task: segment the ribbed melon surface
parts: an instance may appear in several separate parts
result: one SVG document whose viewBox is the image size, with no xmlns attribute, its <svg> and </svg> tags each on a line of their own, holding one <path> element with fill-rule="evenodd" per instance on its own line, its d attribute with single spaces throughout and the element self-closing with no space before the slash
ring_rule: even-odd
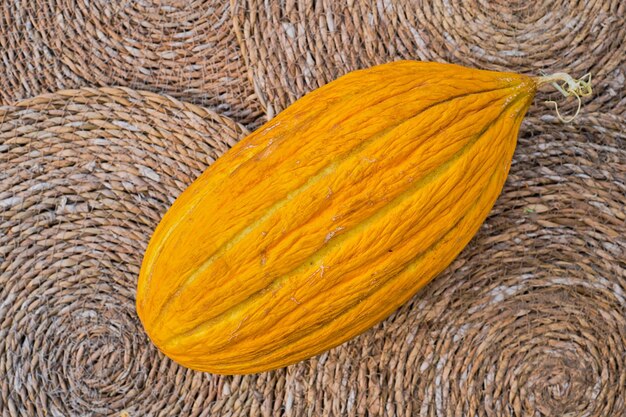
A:
<svg viewBox="0 0 626 417">
<path fill-rule="evenodd" d="M 448 64 L 401 61 L 350 73 L 307 95 L 240 142 L 203 173 L 175 202 L 155 231 L 144 259 L 138 284 L 137 309 L 145 329 L 155 344 L 167 355 L 189 368 L 224 374 L 252 373 L 280 367 L 311 357 L 352 338 L 385 318 L 452 262 L 476 232 L 498 197 L 508 172 L 521 121 L 536 91 L 535 80 L 522 75 L 474 70 Z"/>
</svg>

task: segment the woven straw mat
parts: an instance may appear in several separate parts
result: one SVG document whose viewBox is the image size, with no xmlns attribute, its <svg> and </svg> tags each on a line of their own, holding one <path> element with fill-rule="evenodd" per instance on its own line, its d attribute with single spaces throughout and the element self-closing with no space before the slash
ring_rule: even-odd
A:
<svg viewBox="0 0 626 417">
<path fill-rule="evenodd" d="M 87 86 L 121 86 L 169 94 L 177 98 L 210 107 L 243 123 L 253 123 L 260 115 L 260 107 L 247 80 L 234 33 L 231 29 L 230 7 L 227 1 L 214 0 L 146 1 L 111 0 L 2 0 L 0 7 L 0 104 L 10 104 L 17 100 L 63 89 Z"/>
<path fill-rule="evenodd" d="M 626 416 L 626 101 L 624 97 L 626 5 L 619 1 L 559 2 L 357 1 L 232 1 L 220 30 L 237 34 L 231 50 L 245 58 L 239 85 L 257 93 L 229 96 L 256 99 L 259 104 L 231 103 L 235 113 L 211 104 L 213 111 L 177 100 L 196 101 L 144 82 L 127 86 L 157 91 L 161 94 L 114 88 L 67 90 L 26 100 L 0 110 L 0 412 L 2 416 L 534 416 Z M 134 311 L 134 294 L 139 264 L 151 232 L 170 203 L 201 171 L 247 131 L 229 117 L 250 126 L 245 111 L 262 106 L 270 117 L 306 92 L 351 69 L 399 58 L 442 60 L 474 66 L 536 74 L 565 70 L 577 76 L 593 72 L 594 96 L 586 99 L 580 116 L 571 124 L 562 124 L 542 101 L 555 96 L 543 89 L 522 128 L 509 179 L 486 224 L 450 268 L 384 322 L 359 337 L 320 356 L 281 370 L 248 376 L 226 377 L 188 371 L 165 358 L 148 342 Z M 76 2 L 83 11 L 49 0 L 60 11 L 51 22 L 86 21 L 87 10 L 107 10 L 108 1 Z M 32 20 L 37 8 L 19 9 L 18 0 L 4 2 Z M 20 82 L 11 84 L 16 97 L 36 90 Z M 25 39 L 51 42 L 41 30 L 33 28 Z M 127 2 L 124 10 L 148 9 L 152 2 Z M 32 65 L 15 71 L 34 81 Z M 135 27 L 152 27 L 137 14 L 127 22 L 142 22 Z M 210 43 L 208 56 L 220 53 L 224 46 Z M 172 1 L 164 10 L 182 10 L 183 2 Z M 575 103 L 562 101 L 563 112 L 572 112 Z M 53 49 L 45 49 L 44 59 L 57 58 Z M 79 85 L 104 84 L 84 78 Z M 55 68 L 71 69 L 71 61 L 64 62 Z M 40 91 L 57 91 L 53 82 Z"/>
<path fill-rule="evenodd" d="M 624 94 L 626 43 L 626 4 L 621 0 L 536 2 L 530 1 L 486 1 L 408 0 L 292 1 L 235 0 L 233 4 L 234 26 L 259 98 L 270 115 L 274 115 L 303 94 L 324 84 L 351 70 L 399 59 L 412 59 L 449 62 L 480 68 L 540 75 L 542 71 L 550 72 L 565 71 L 577 77 L 591 71 L 597 93 L 592 102 L 586 104 L 586 111 L 609 110 L 626 112 L 626 98 Z"/>
</svg>

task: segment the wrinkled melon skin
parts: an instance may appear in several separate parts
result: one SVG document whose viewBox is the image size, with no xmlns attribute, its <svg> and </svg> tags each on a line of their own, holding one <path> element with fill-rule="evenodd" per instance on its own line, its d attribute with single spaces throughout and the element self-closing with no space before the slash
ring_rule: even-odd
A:
<svg viewBox="0 0 626 417">
<path fill-rule="evenodd" d="M 181 194 L 156 228 L 145 254 L 137 287 L 137 312 L 149 337 L 163 353 L 188 368 L 220 374 L 245 374 L 265 371 L 289 365 L 321 353 L 356 336 L 383 320 L 450 264 L 471 239 L 489 213 L 507 177 L 521 122 L 537 90 L 536 80 L 524 75 L 477 70 L 449 64 L 398 61 L 350 73 L 303 97 L 228 151 Z"/>
</svg>

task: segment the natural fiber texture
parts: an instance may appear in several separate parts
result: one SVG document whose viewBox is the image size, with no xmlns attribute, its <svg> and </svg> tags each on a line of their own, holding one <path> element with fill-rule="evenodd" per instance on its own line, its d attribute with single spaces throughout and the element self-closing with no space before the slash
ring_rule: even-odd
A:
<svg viewBox="0 0 626 417">
<path fill-rule="evenodd" d="M 134 312 L 134 287 L 140 260 L 151 231 L 174 196 L 227 146 L 243 134 L 242 129 L 215 114 L 152 94 L 111 89 L 69 91 L 20 103 L 0 111 L 0 166 L 2 190 L 0 197 L 0 410 L 6 415 L 135 416 L 251 416 L 302 415 L 352 416 L 545 415 L 617 416 L 626 413 L 626 243 L 626 139 L 619 119 L 601 114 L 586 116 L 568 127 L 553 119 L 528 123 L 507 184 L 487 224 L 451 268 L 384 323 L 352 341 L 321 356 L 283 370 L 246 377 L 220 377 L 185 370 L 163 357 L 147 340 Z"/>
<path fill-rule="evenodd" d="M 187 101 L 211 107 L 244 123 L 253 123 L 260 116 L 260 107 L 246 78 L 231 24 L 228 2 L 209 0 L 177 1 L 70 0 L 11 0 L 0 3 L 0 104 L 10 104 L 17 100 L 61 89 L 85 86 L 123 86 L 168 94 Z"/>
<path fill-rule="evenodd" d="M 221 115 L 156 94 L 119 89 L 68 90 L 0 109 L 0 415 L 5 416 L 509 416 L 626 416 L 626 178 L 624 6 L 620 1 L 558 3 L 508 2 L 413 2 L 381 1 L 371 5 L 354 1 L 338 10 L 335 2 L 318 1 L 313 12 L 304 2 L 288 2 L 268 16 L 263 2 L 239 3 L 233 19 L 250 65 L 249 71 L 270 113 L 354 65 L 367 65 L 400 56 L 453 61 L 477 66 L 535 73 L 542 68 L 594 74 L 594 95 L 575 122 L 566 126 L 554 118 L 553 111 L 537 102 L 525 124 L 506 187 L 482 230 L 450 268 L 381 325 L 350 342 L 316 358 L 279 371 L 244 377 L 223 377 L 187 371 L 160 355 L 145 337 L 134 309 L 136 277 L 149 235 L 175 196 L 245 131 Z M 107 1 L 69 3 L 15 0 L 0 5 L 0 83 L 28 95 L 72 85 L 101 84 L 86 71 L 77 72 L 72 59 L 60 60 L 54 47 L 64 35 L 48 29 L 57 24 L 76 35 L 89 32 L 120 40 L 109 34 L 116 15 L 137 37 L 155 21 L 132 12 L 146 2 L 123 2 L 125 14 L 115 14 Z M 249 93 L 224 93 L 220 100 L 245 122 Z M 131 53 L 119 52 L 127 58 L 87 67 L 94 74 L 125 65 Z M 209 58 L 229 49 L 218 42 L 206 44 Z M 144 87 L 159 90 L 155 83 L 136 81 Z"/>
<path fill-rule="evenodd" d="M 135 312 L 134 293 L 141 259 L 151 232 L 174 198 L 205 168 L 246 132 L 231 120 L 196 106 L 184 104 L 155 94 L 118 89 L 85 89 L 65 91 L 24 101 L 12 107 L 0 107 L 0 415 L 49 416 L 70 416 L 106 415 L 131 407 L 146 412 L 176 415 L 182 410 L 201 410 L 219 389 L 209 376 L 186 371 L 160 356 L 144 334 Z"/>
<path fill-rule="evenodd" d="M 624 113 L 626 102 L 623 93 L 626 70 L 623 58 L 626 54 L 626 4 L 620 0 L 564 2 L 501 1 L 497 2 L 461 1 L 357 0 L 342 2 L 309 0 L 270 2 L 259 0 L 232 0 L 235 28 L 258 95 L 270 116 L 275 114 L 306 92 L 325 84 L 348 71 L 398 59 L 411 59 L 448 62 L 480 68 L 540 75 L 540 71 L 553 72 L 565 71 L 577 77 L 589 72 L 593 74 L 596 93 L 585 108 L 589 112 L 610 109 Z M 576 105 L 573 99 L 568 109 Z"/>
</svg>

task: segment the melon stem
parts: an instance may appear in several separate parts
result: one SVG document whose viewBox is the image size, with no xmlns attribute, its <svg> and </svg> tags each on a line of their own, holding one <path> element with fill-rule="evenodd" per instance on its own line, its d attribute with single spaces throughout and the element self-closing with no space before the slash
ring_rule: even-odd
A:
<svg viewBox="0 0 626 417">
<path fill-rule="evenodd" d="M 560 114 L 557 102 L 551 100 L 545 102 L 554 104 L 557 116 L 563 122 L 568 123 L 575 119 L 579 113 L 582 105 L 581 97 L 592 95 L 591 82 L 591 75 L 589 72 L 579 79 L 576 79 L 566 73 L 561 72 L 538 77 L 534 77 L 538 86 L 549 83 L 552 85 L 565 97 L 575 96 L 578 101 L 578 106 L 574 115 L 566 119 Z"/>
</svg>

